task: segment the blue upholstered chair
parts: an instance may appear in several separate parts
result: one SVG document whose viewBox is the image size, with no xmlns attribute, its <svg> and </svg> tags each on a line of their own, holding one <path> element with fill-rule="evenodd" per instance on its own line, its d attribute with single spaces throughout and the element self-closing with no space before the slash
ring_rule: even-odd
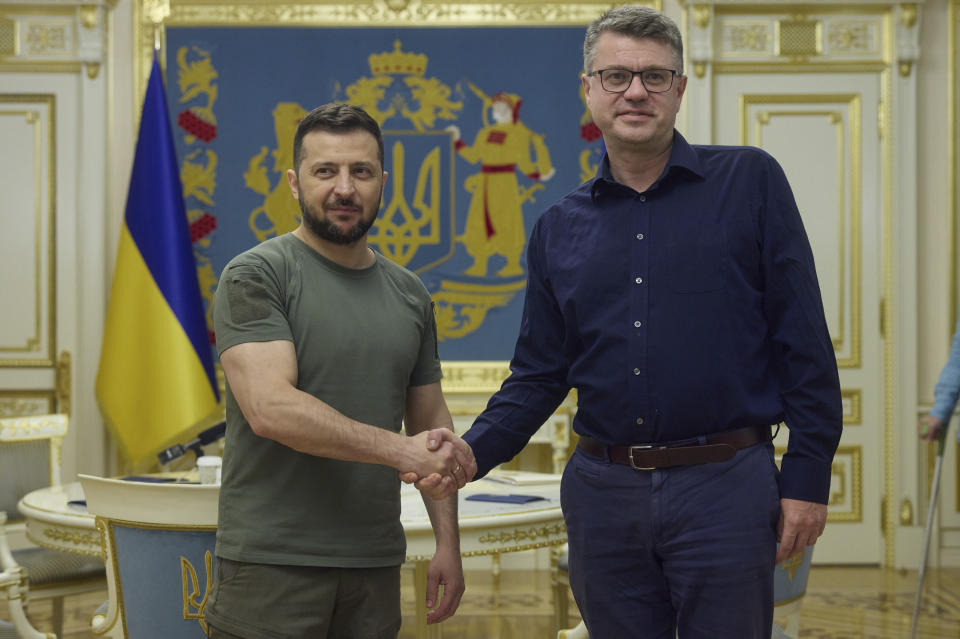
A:
<svg viewBox="0 0 960 639">
<path fill-rule="evenodd" d="M 215 562 L 214 553 L 219 487 L 215 485 L 142 483 L 80 475 L 88 510 L 94 516 L 103 541 L 107 566 L 109 603 L 106 612 L 99 611 L 91 625 L 94 634 L 113 638 L 150 639 L 203 639 L 207 636 L 204 612 L 208 594 L 213 584 Z"/>
<path fill-rule="evenodd" d="M 802 555 L 798 555 L 781 563 L 776 566 L 774 576 L 774 616 L 773 639 L 796 639 L 799 635 L 799 627 L 802 599 L 806 592 L 813 551 L 813 547 L 807 547 Z"/>
<path fill-rule="evenodd" d="M 774 579 L 774 622 L 771 639 L 796 639 L 799 635 L 799 627 L 802 599 L 806 592 L 813 551 L 813 547 L 808 547 L 802 555 L 798 555 L 775 566 Z M 589 636 L 582 621 L 574 628 L 567 630 L 569 623 L 567 611 L 567 589 L 569 588 L 567 547 L 564 546 L 557 559 L 557 564 L 554 573 L 555 597 L 555 607 L 557 622 L 559 628 L 558 639 L 587 639 Z"/>
<path fill-rule="evenodd" d="M 7 533 L 23 531 L 24 525 L 19 519 L 17 504 L 24 495 L 36 489 L 60 485 L 60 447 L 67 430 L 68 417 L 61 414 L 0 418 L 0 512 L 5 512 L 9 521 L 0 522 L 0 544 L 7 548 Z M 42 599 L 51 599 L 53 606 L 53 626 L 57 635 L 62 635 L 63 600 L 65 596 L 102 590 L 106 585 L 103 561 L 98 557 L 80 555 L 38 545 L 9 552 L 0 555 L 0 569 L 7 573 L 24 575 L 21 594 L 24 603 Z M 4 592 L 0 590 L 0 599 L 4 599 Z M 44 541 L 30 538 L 38 544 Z"/>
</svg>

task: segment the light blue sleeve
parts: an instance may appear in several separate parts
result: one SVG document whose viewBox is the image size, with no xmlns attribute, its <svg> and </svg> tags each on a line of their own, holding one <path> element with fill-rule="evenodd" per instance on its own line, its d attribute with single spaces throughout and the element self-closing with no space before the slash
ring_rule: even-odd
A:
<svg viewBox="0 0 960 639">
<path fill-rule="evenodd" d="M 951 416 L 960 394 L 960 319 L 953 335 L 952 343 L 947 363 L 944 365 L 934 389 L 935 404 L 930 414 L 947 423 Z M 957 438 L 960 439 L 960 431 Z"/>
</svg>

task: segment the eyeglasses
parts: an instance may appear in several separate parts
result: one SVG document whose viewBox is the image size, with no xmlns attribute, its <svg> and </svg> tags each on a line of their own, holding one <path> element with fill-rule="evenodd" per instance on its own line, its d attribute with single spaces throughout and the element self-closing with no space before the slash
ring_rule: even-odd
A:
<svg viewBox="0 0 960 639">
<path fill-rule="evenodd" d="M 611 93 L 622 93 L 628 90 L 635 76 L 639 76 L 644 88 L 651 93 L 661 93 L 669 91 L 672 87 L 674 77 L 678 72 L 672 69 L 647 69 L 640 71 L 635 71 L 619 68 L 598 69 L 587 76 L 599 76 L 601 85 L 604 90 Z"/>
</svg>

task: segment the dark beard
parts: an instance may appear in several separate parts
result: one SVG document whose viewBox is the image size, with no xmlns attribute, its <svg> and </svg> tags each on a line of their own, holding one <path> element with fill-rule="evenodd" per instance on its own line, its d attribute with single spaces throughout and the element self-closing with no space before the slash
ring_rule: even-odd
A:
<svg viewBox="0 0 960 639">
<path fill-rule="evenodd" d="M 310 232 L 323 239 L 339 245 L 350 245 L 360 240 L 365 236 L 376 220 L 376 214 L 368 220 L 361 217 L 357 223 L 345 233 L 339 227 L 325 218 L 315 214 L 300 198 L 299 203 L 303 222 Z M 355 204 L 349 201 L 340 201 L 336 204 Z M 381 204 L 378 201 L 377 212 Z"/>
</svg>

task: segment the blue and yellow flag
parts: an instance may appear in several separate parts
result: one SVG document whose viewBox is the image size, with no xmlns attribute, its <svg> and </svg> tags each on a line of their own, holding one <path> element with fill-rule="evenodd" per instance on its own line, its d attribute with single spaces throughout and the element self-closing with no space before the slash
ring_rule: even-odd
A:
<svg viewBox="0 0 960 639">
<path fill-rule="evenodd" d="M 175 151 L 160 68 L 155 56 L 146 92 L 108 310 L 95 391 L 104 417 L 130 461 L 139 462 L 205 425 L 219 412 L 217 386 Z"/>
</svg>

